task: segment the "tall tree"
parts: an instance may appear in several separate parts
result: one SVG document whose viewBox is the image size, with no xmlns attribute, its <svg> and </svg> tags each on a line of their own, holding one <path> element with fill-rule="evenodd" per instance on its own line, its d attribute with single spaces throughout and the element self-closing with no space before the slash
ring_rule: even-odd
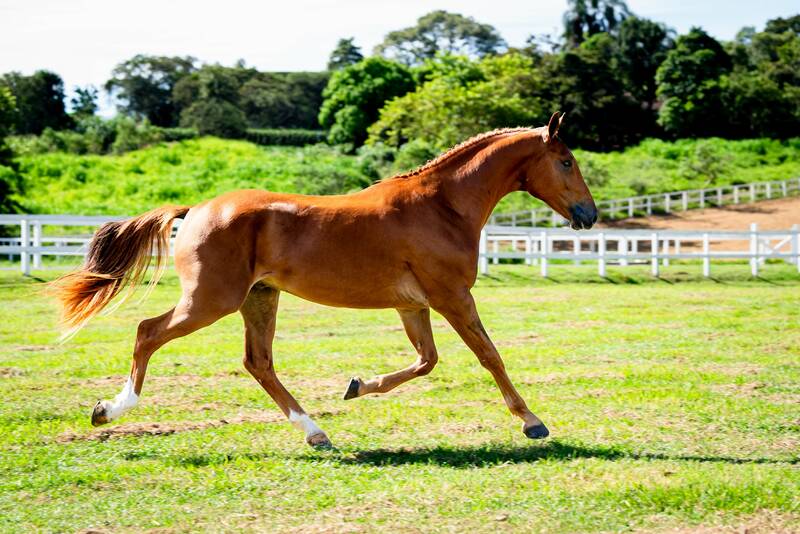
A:
<svg viewBox="0 0 800 534">
<path fill-rule="evenodd" d="M 168 127 L 177 125 L 179 117 L 179 111 L 172 99 L 174 88 L 178 81 L 195 70 L 195 59 L 191 57 L 172 57 L 138 55 L 117 65 L 112 72 L 112 78 L 105 83 L 105 89 L 119 100 L 118 108 L 122 112 L 137 118 L 146 118 L 155 125 Z"/>
<path fill-rule="evenodd" d="M 255 70 L 238 67 L 229 68 L 218 65 L 206 65 L 199 70 L 185 77 L 176 84 L 174 91 L 174 100 L 182 109 L 180 116 L 180 126 L 196 128 L 201 135 L 213 135 L 230 138 L 242 137 L 246 129 L 246 118 L 239 106 L 239 90 L 243 83 L 255 74 Z"/>
<path fill-rule="evenodd" d="M 39 70 L 29 77 L 17 72 L 9 73 L 0 78 L 0 84 L 9 88 L 15 99 L 18 112 L 14 130 L 17 134 L 40 134 L 45 128 L 60 129 L 68 128 L 71 124 L 71 120 L 66 111 L 64 101 L 65 97 L 63 81 L 59 75 L 49 71 Z"/>
<path fill-rule="evenodd" d="M 568 7 L 563 17 L 564 29 L 564 37 L 567 48 L 574 48 L 592 36 L 599 33 L 608 33 L 616 35 L 616 31 L 622 23 L 631 13 L 624 0 L 567 0 Z"/>
<path fill-rule="evenodd" d="M 73 114 L 79 117 L 92 116 L 97 112 L 98 107 L 97 102 L 98 96 L 98 92 L 97 88 L 91 85 L 82 88 L 77 86 L 75 89 L 75 93 L 70 100 L 70 106 Z"/>
<path fill-rule="evenodd" d="M 668 52 L 674 45 L 673 32 L 663 24 L 634 16 L 630 16 L 623 21 L 619 27 L 617 39 L 619 51 L 621 73 L 627 90 L 631 92 L 636 99 L 652 110 L 656 102 L 656 71 L 665 58 Z"/>
<path fill-rule="evenodd" d="M 266 72 L 255 75 L 244 84 L 239 91 L 241 109 L 245 112 L 249 126 L 260 128 L 303 128 L 312 129 L 319 128 L 318 116 L 322 101 L 322 93 L 329 79 L 328 72 L 298 72 L 282 73 Z"/>
<path fill-rule="evenodd" d="M 338 42 L 330 56 L 327 67 L 329 71 L 337 70 L 353 64 L 357 63 L 363 59 L 363 55 L 360 48 L 354 44 L 354 38 L 341 38 Z"/>
<path fill-rule="evenodd" d="M 368 126 L 377 120 L 379 111 L 388 100 L 413 90 L 415 86 L 414 78 L 408 68 L 399 63 L 379 57 L 372 57 L 338 71 L 334 72 L 323 93 L 324 100 L 319 115 L 320 124 L 329 130 L 329 141 L 334 144 L 348 144 L 359 147 L 366 139 Z"/>
<path fill-rule="evenodd" d="M 473 58 L 481 57 L 499 52 L 507 46 L 493 25 L 479 23 L 473 18 L 441 10 L 437 10 L 420 17 L 415 26 L 392 32 L 386 35 L 383 42 L 374 48 L 376 53 L 409 65 L 421 64 L 424 60 L 435 57 L 438 53 L 466 55 Z"/>
<path fill-rule="evenodd" d="M 681 36 L 677 39 L 675 48 L 671 50 L 657 72 L 657 93 L 662 102 L 659 112 L 659 123 L 669 132 L 678 136 L 697 137 L 725 134 L 725 114 L 723 109 L 720 77 L 729 73 L 732 67 L 731 59 L 720 43 L 699 28 L 692 28 L 689 33 Z"/>
</svg>

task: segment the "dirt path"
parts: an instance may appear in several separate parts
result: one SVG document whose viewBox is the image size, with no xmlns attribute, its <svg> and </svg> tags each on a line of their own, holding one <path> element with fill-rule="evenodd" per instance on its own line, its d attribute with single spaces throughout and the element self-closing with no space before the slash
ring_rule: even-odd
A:
<svg viewBox="0 0 800 534">
<path fill-rule="evenodd" d="M 667 215 L 633 218 L 603 222 L 597 226 L 611 228 L 661 229 L 690 230 L 713 229 L 722 230 L 748 230 L 751 223 L 757 223 L 760 230 L 782 230 L 790 228 L 794 224 L 800 224 L 800 196 L 723 207 L 692 210 Z"/>
</svg>

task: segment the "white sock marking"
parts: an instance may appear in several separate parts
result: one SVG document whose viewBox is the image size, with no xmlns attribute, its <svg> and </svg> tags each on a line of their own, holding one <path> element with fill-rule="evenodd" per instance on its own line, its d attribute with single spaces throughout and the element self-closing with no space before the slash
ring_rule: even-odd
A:
<svg viewBox="0 0 800 534">
<path fill-rule="evenodd" d="M 106 415 L 110 421 L 119 417 L 134 407 L 135 407 L 138 402 L 138 396 L 134 391 L 133 382 L 131 378 L 129 377 L 123 389 L 113 400 L 109 402 L 106 408 Z"/>
<path fill-rule="evenodd" d="M 290 409 L 289 420 L 296 428 L 303 430 L 306 434 L 306 439 L 316 434 L 323 434 L 323 432 L 313 421 L 307 414 L 300 414 Z"/>
</svg>

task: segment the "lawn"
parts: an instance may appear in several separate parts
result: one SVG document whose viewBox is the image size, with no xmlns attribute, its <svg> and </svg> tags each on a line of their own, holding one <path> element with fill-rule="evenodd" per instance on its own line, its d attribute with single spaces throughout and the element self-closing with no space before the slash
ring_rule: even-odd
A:
<svg viewBox="0 0 800 534">
<path fill-rule="evenodd" d="M 311 450 L 241 365 L 242 323 L 237 315 L 162 348 L 151 361 L 139 407 L 101 430 L 90 427 L 89 416 L 96 399 L 113 397 L 125 382 L 137 321 L 170 308 L 180 289 L 170 274 L 142 304 L 133 300 L 111 315 L 99 317 L 67 344 L 57 345 L 56 308 L 40 291 L 40 281 L 0 272 L 0 531 L 243 531 L 550 532 L 691 529 L 696 527 L 800 530 L 800 278 L 786 266 L 769 265 L 762 280 L 746 280 L 746 265 L 721 270 L 717 281 L 700 281 L 689 267 L 670 266 L 660 281 L 632 269 L 613 271 L 607 281 L 557 265 L 550 280 L 541 280 L 533 267 L 499 266 L 473 290 L 485 325 L 504 357 L 511 377 L 536 414 L 551 428 L 551 438 L 536 442 L 526 440 L 490 378 L 439 315 L 433 317 L 441 362 L 433 372 L 384 396 L 340 400 L 351 374 L 365 377 L 401 368 L 415 358 L 394 311 L 331 310 L 283 294 L 275 346 L 277 374 L 338 447 L 327 451 Z M 36 273 L 40 280 L 55 276 L 48 271 Z"/>
</svg>

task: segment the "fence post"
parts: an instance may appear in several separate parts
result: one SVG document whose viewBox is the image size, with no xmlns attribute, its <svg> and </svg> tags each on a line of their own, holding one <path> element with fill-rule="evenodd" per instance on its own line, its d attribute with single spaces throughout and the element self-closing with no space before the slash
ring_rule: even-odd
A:
<svg viewBox="0 0 800 534">
<path fill-rule="evenodd" d="M 598 235 L 598 252 L 599 256 L 598 261 L 598 273 L 600 277 L 606 277 L 606 261 L 605 257 L 606 253 L 606 238 L 604 232 L 600 232 Z"/>
<path fill-rule="evenodd" d="M 722 206 L 722 188 L 720 187 L 718 187 L 716 191 L 717 203 L 717 207 Z"/>
<path fill-rule="evenodd" d="M 530 234 L 527 234 L 525 241 L 525 264 L 529 266 L 532 265 L 532 260 L 531 256 L 532 252 L 532 238 Z"/>
<path fill-rule="evenodd" d="M 709 234 L 704 232 L 703 237 L 703 276 L 707 278 L 710 277 L 710 247 Z"/>
<path fill-rule="evenodd" d="M 787 184 L 786 180 L 782 180 L 781 183 L 782 196 L 785 197 L 788 195 Z"/>
<path fill-rule="evenodd" d="M 665 257 L 662 258 L 662 265 L 665 266 L 669 266 L 670 262 L 669 258 L 665 256 L 670 253 L 669 252 L 669 239 L 664 239 L 663 242 L 663 250 Z"/>
<path fill-rule="evenodd" d="M 688 209 L 688 193 L 687 191 L 683 191 L 681 195 L 682 207 L 682 211 L 687 211 Z"/>
<path fill-rule="evenodd" d="M 539 246 L 540 254 L 541 258 L 540 269 L 541 276 L 546 278 L 548 275 L 548 260 L 547 256 L 548 250 L 547 240 L 548 240 L 547 232 L 543 230 L 540 235 L 540 242 Z"/>
<path fill-rule="evenodd" d="M 37 221 L 32 223 L 33 235 L 32 234 L 33 247 L 41 247 L 42 243 L 42 223 Z M 41 267 L 42 256 L 41 252 L 33 252 L 33 258 L 32 267 L 35 269 L 40 269 Z"/>
<path fill-rule="evenodd" d="M 800 271 L 800 225 L 794 224 L 792 227 L 792 237 L 791 252 L 798 271 L 799 273 Z"/>
<path fill-rule="evenodd" d="M 664 208 L 666 213 L 670 213 L 670 195 L 665 193 L 664 198 Z"/>
<path fill-rule="evenodd" d="M 699 202 L 699 206 L 701 209 L 705 207 L 705 194 L 706 190 L 701 188 L 700 193 Z"/>
<path fill-rule="evenodd" d="M 659 275 L 658 252 L 658 246 L 659 240 L 657 231 L 651 234 L 651 274 L 656 277 L 660 276 Z"/>
<path fill-rule="evenodd" d="M 535 226 L 538 224 L 537 211 L 535 210 L 531 210 L 530 214 L 531 218 L 531 226 Z"/>
<path fill-rule="evenodd" d="M 756 198 L 756 195 L 755 184 L 751 183 L 749 186 L 749 190 L 750 200 L 751 202 L 755 202 Z"/>
<path fill-rule="evenodd" d="M 576 258 L 580 256 L 581 250 L 581 242 L 579 237 L 574 237 L 573 240 L 573 253 L 576 257 Z M 575 264 L 573 265 L 580 265 L 581 263 L 580 259 L 575 259 L 573 263 Z"/>
<path fill-rule="evenodd" d="M 739 187 L 736 185 L 734 185 L 733 188 L 734 204 L 739 204 Z"/>
<path fill-rule="evenodd" d="M 515 212 L 511 214 L 512 216 L 511 225 L 512 227 L 516 227 L 517 225 L 517 216 L 516 212 Z"/>
<path fill-rule="evenodd" d="M 20 243 L 21 247 L 20 256 L 20 266 L 21 272 L 25 275 L 30 275 L 30 258 L 28 252 L 30 241 L 28 220 L 23 218 L 20 222 L 21 229 L 20 236 Z"/>
<path fill-rule="evenodd" d="M 499 259 L 497 255 L 499 252 L 499 240 L 495 239 L 492 242 L 492 253 L 493 251 L 492 263 L 496 265 L 499 263 Z"/>
<path fill-rule="evenodd" d="M 648 196 L 646 200 L 646 211 L 648 216 L 653 214 L 652 213 L 652 197 Z"/>
<path fill-rule="evenodd" d="M 488 273 L 488 266 L 487 249 L 488 237 L 486 228 L 484 227 L 481 231 L 479 245 L 479 267 L 480 273 L 484 275 Z"/>
<path fill-rule="evenodd" d="M 767 199 L 771 199 L 772 195 L 772 186 L 771 182 L 767 182 L 766 187 L 766 197 Z"/>
<path fill-rule="evenodd" d="M 629 198 L 628 203 L 628 216 L 633 218 L 634 214 L 634 202 L 633 198 Z"/>
<path fill-rule="evenodd" d="M 757 231 L 758 227 L 757 223 L 751 223 L 750 228 L 750 251 L 751 259 L 750 257 L 751 274 L 754 278 L 758 276 L 758 235 Z"/>
</svg>

